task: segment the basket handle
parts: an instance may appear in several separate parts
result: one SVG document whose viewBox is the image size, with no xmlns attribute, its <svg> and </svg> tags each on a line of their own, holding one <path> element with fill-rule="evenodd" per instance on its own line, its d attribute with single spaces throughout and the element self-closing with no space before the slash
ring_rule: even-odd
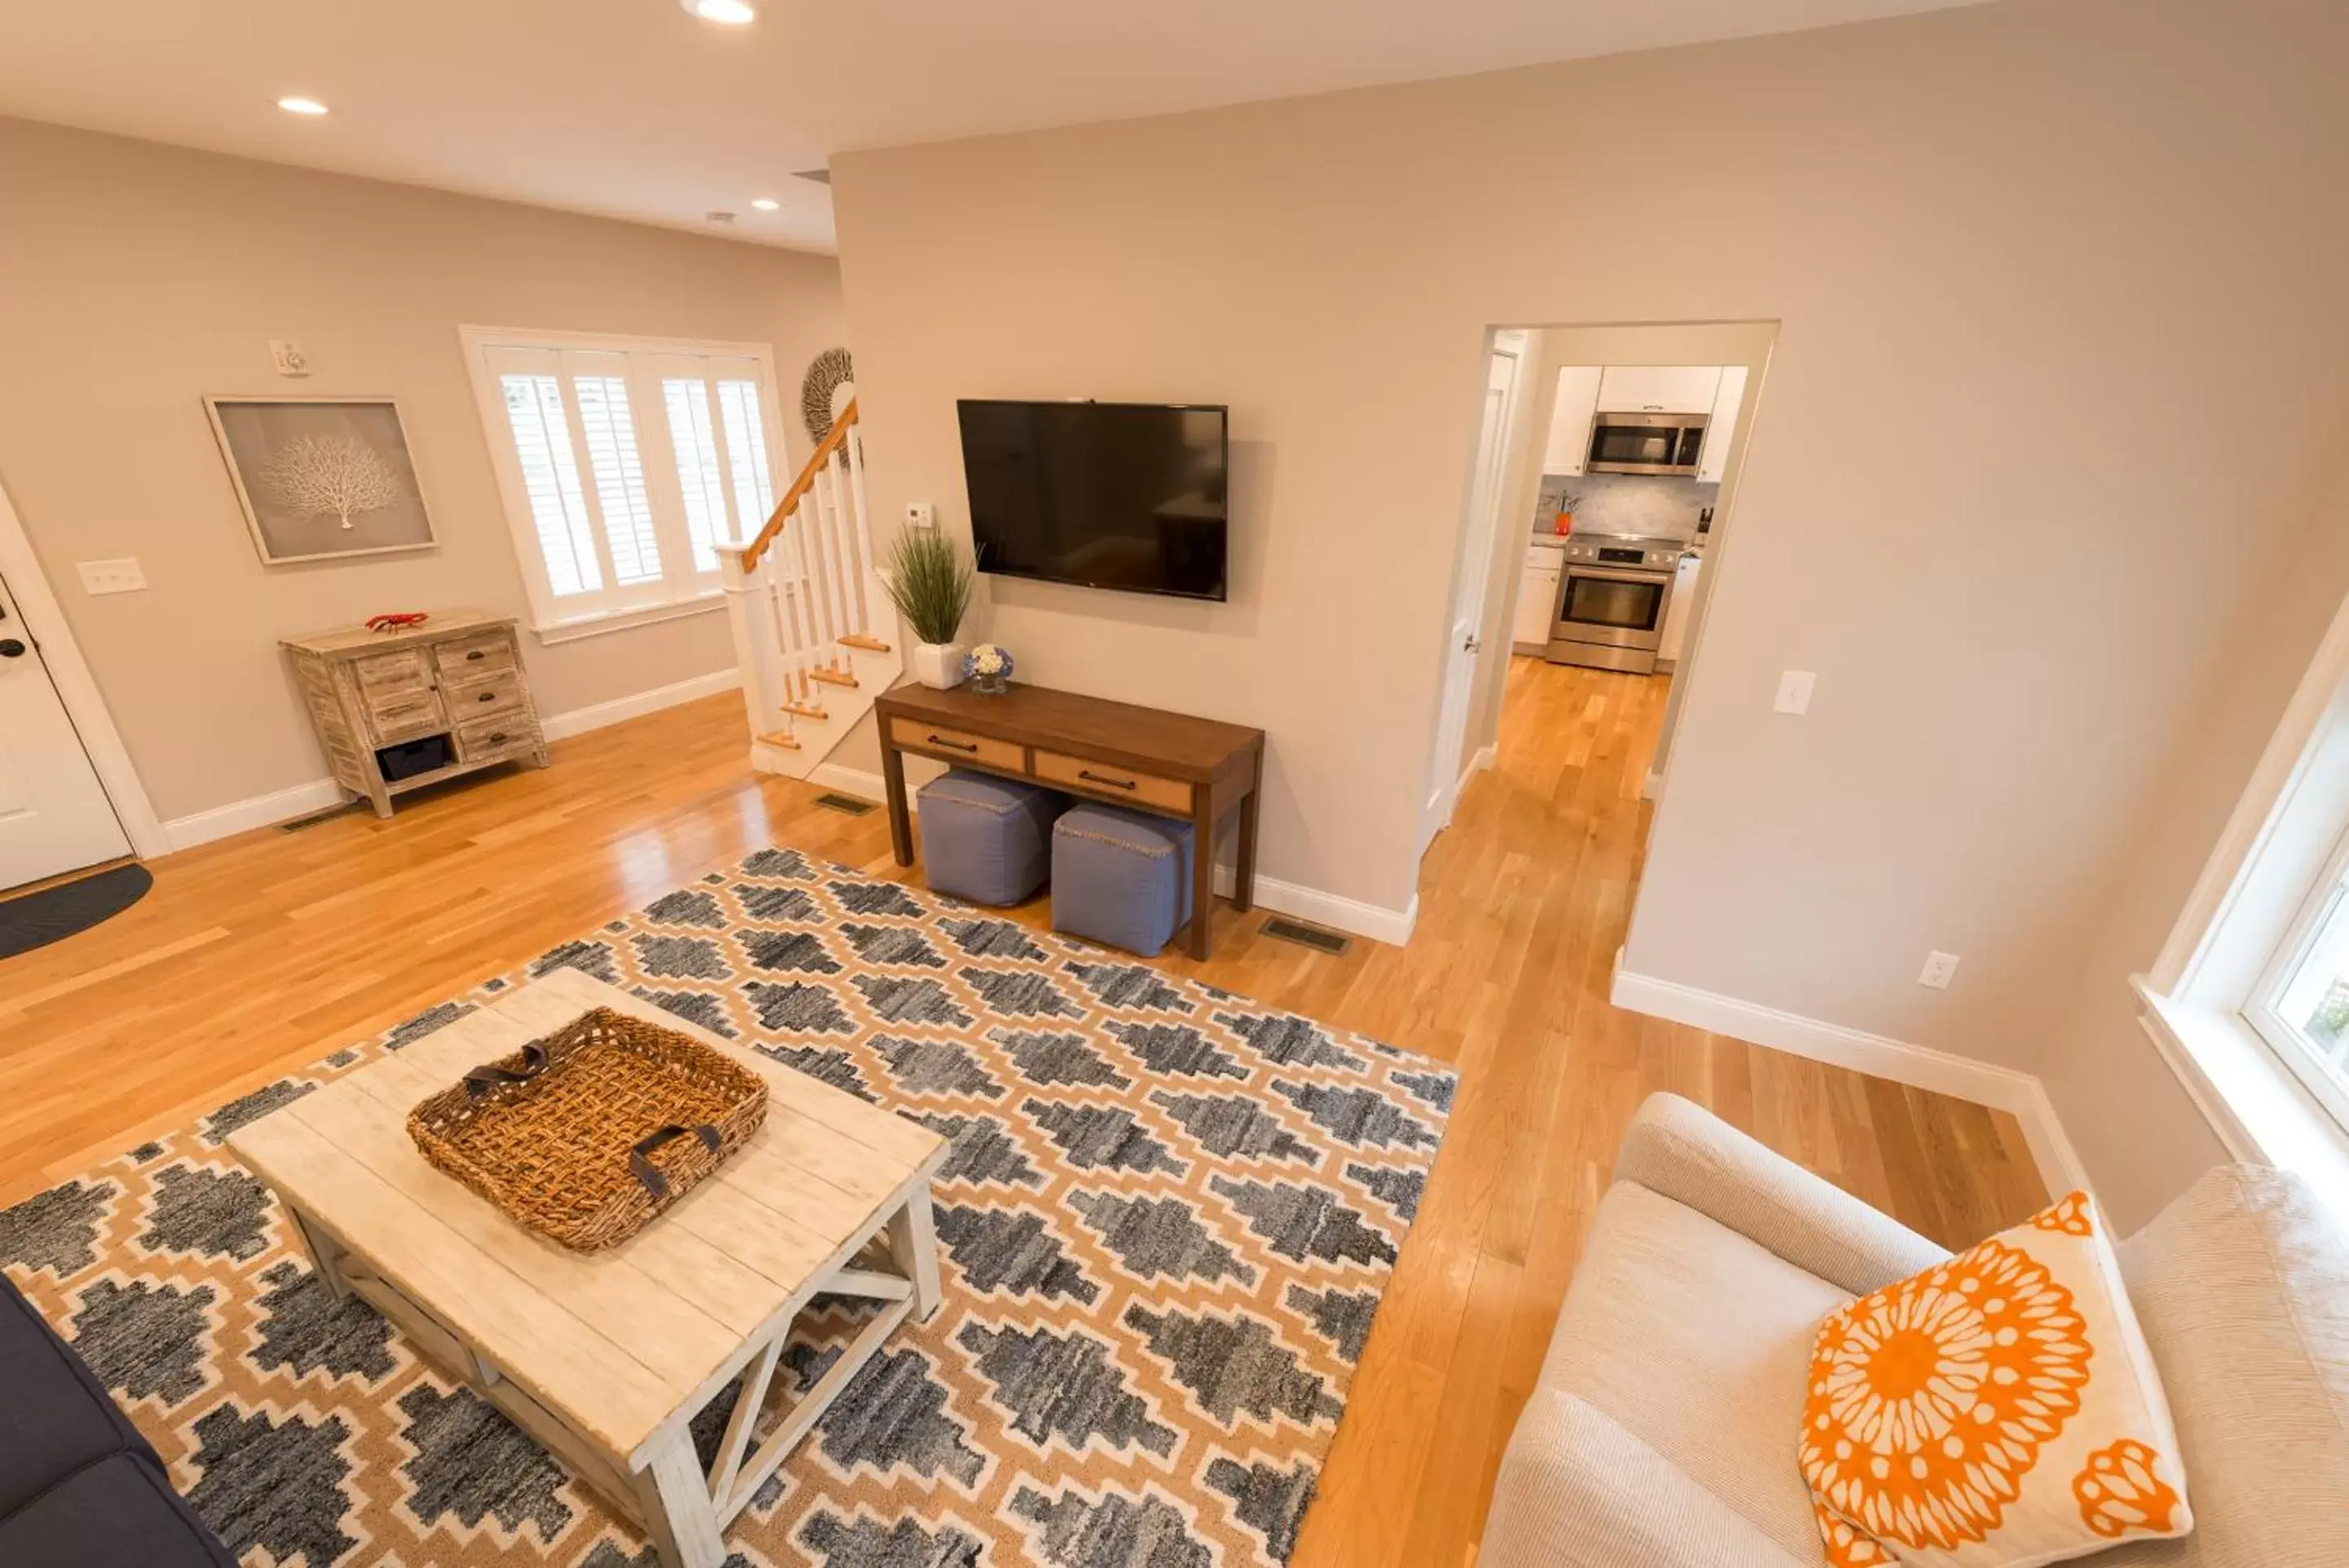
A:
<svg viewBox="0 0 2349 1568">
<path fill-rule="evenodd" d="M 630 1168 L 657 1203 L 666 1199 L 669 1189 L 668 1179 L 647 1157 L 672 1141 L 690 1132 L 698 1137 L 710 1153 L 718 1153 L 721 1141 L 718 1128 L 714 1125 L 703 1124 L 691 1127 L 671 1123 L 646 1137 L 634 1146 L 629 1154 Z"/>
<path fill-rule="evenodd" d="M 541 1044 L 533 1041 L 523 1048 L 525 1065 L 523 1071 L 516 1072 L 492 1064 L 486 1064 L 468 1072 L 463 1081 L 469 1096 L 479 1096 L 498 1086 L 526 1082 L 544 1070 L 547 1064 L 547 1053 Z"/>
</svg>

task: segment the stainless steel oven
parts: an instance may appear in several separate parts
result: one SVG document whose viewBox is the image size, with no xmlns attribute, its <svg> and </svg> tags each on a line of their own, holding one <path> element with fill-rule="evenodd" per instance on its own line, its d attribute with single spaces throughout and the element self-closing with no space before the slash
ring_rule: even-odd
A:
<svg viewBox="0 0 2349 1568">
<path fill-rule="evenodd" d="M 1567 540 L 1558 601 L 1546 656 L 1549 661 L 1643 673 L 1654 671 L 1668 604 L 1683 545 L 1677 540 L 1574 535 Z"/>
<path fill-rule="evenodd" d="M 1695 413 L 1613 412 L 1601 410 L 1595 416 L 1586 466 L 1588 472 L 1664 475 L 1686 475 L 1697 473 L 1708 416 Z"/>
</svg>

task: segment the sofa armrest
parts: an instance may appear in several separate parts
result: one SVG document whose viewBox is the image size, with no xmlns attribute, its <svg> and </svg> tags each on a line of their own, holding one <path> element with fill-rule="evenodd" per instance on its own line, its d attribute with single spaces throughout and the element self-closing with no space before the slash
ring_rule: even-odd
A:
<svg viewBox="0 0 2349 1568">
<path fill-rule="evenodd" d="M 1777 1154 L 1683 1097 L 1656 1093 L 1640 1106 L 1619 1154 L 1614 1174 L 1683 1204 L 1748 1237 L 1783 1259 L 1856 1295 L 1866 1294 L 1947 1260 L 1948 1251 Z"/>
<path fill-rule="evenodd" d="M 1506 1451 L 1476 1560 L 1477 1568 L 1817 1568 L 1790 1556 L 1741 1515 L 1597 1407 L 1558 1388 L 1537 1387 L 1520 1416 Z"/>
</svg>

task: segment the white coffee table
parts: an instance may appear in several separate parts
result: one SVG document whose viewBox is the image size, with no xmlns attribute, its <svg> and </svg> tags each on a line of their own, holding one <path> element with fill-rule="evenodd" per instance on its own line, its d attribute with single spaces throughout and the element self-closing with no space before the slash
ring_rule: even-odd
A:
<svg viewBox="0 0 2349 1568">
<path fill-rule="evenodd" d="M 561 970 L 237 1131 L 228 1147 L 275 1190 L 326 1282 L 372 1303 L 432 1359 L 464 1380 L 563 1459 L 648 1533 L 671 1568 L 719 1568 L 722 1531 L 891 1332 L 910 1314 L 926 1318 L 941 1297 L 928 1184 L 948 1146 L 928 1129 L 730 1043 L 587 975 Z M 762 1130 L 713 1175 L 626 1243 L 602 1253 L 575 1254 L 526 1231 L 424 1160 L 404 1130 L 409 1110 L 479 1064 L 511 1052 L 601 1005 L 692 1035 L 762 1075 L 771 1090 Z M 819 1292 L 883 1303 L 841 1357 L 753 1449 L 753 1428 L 795 1317 Z M 747 1378 L 713 1467 L 703 1469 L 688 1423 L 738 1377 Z"/>
</svg>

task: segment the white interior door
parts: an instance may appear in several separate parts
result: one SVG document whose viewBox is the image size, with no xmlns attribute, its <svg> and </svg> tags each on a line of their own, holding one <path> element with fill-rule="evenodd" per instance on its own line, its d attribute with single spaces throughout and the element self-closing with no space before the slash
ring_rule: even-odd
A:
<svg viewBox="0 0 2349 1568">
<path fill-rule="evenodd" d="M 1506 439 L 1518 387 L 1522 355 L 1518 345 L 1497 340 L 1489 358 L 1470 502 L 1463 535 L 1429 789 L 1423 815 L 1421 849 L 1451 820 L 1464 772 L 1462 754 L 1484 620 L 1497 514 L 1504 495 Z"/>
<path fill-rule="evenodd" d="M 129 854 L 131 847 L 5 581 L 0 581 L 0 888 L 16 887 Z"/>
</svg>

